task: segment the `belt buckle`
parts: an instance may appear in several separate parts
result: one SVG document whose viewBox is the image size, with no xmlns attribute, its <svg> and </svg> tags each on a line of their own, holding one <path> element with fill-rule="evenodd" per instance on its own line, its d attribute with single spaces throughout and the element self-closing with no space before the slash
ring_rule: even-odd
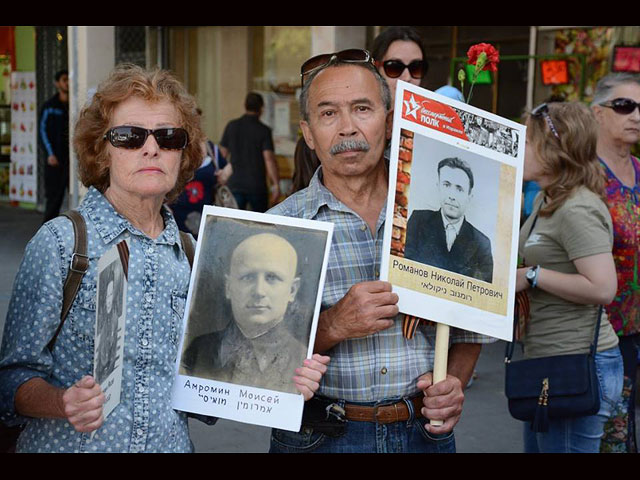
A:
<svg viewBox="0 0 640 480">
<path fill-rule="evenodd" d="M 89 259 L 88 255 L 81 254 L 76 252 L 74 252 L 71 257 L 70 270 L 76 273 L 84 274 L 88 269 L 89 263 Z M 81 260 L 87 263 L 80 263 Z M 79 267 L 80 269 L 75 268 Z"/>
<path fill-rule="evenodd" d="M 372 408 L 374 408 L 374 418 L 377 423 L 381 424 L 385 424 L 394 423 L 400 421 L 398 407 L 398 402 L 391 404 L 376 405 Z M 388 415 L 386 418 L 381 418 L 381 407 L 394 407 L 394 414 L 390 419 Z"/>
</svg>

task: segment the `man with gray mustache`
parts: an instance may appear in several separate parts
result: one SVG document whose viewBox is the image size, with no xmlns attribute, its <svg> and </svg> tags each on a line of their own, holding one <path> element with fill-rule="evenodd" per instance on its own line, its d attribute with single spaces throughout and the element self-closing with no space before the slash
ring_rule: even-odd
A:
<svg viewBox="0 0 640 480">
<path fill-rule="evenodd" d="M 464 398 L 463 389 L 472 374 L 482 344 L 489 338 L 452 328 L 446 381 L 432 384 L 435 328 L 422 326 L 410 341 L 402 333 L 402 317 L 397 308 L 398 297 L 389 283 L 379 280 L 389 178 L 384 152 L 391 135 L 393 117 L 388 84 L 378 73 L 368 52 L 354 49 L 310 58 L 302 67 L 303 86 L 300 99 L 301 127 L 306 143 L 317 155 L 321 164 L 308 186 L 272 209 L 267 213 L 332 222 L 334 230 L 314 351 L 326 353 L 332 359 L 314 401 L 306 402 L 302 430 L 296 433 L 273 429 L 270 452 L 366 453 L 387 452 L 455 452 L 453 428 L 460 418 Z M 429 425 L 429 419 L 444 421 L 442 426 Z"/>
<path fill-rule="evenodd" d="M 346 152 L 351 151 L 357 151 L 368 152 L 370 148 L 369 144 L 363 140 L 358 141 L 354 140 L 347 140 L 335 145 L 331 147 L 330 151 L 331 155 L 335 155 Z"/>
</svg>

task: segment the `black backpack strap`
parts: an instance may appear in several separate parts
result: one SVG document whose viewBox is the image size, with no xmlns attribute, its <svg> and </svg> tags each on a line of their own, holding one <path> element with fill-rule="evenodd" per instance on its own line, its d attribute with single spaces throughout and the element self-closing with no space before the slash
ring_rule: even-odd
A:
<svg viewBox="0 0 640 480">
<path fill-rule="evenodd" d="M 86 225 L 84 219 L 80 213 L 74 210 L 62 214 L 71 220 L 74 228 L 74 238 L 75 243 L 68 274 L 63 289 L 63 305 L 61 313 L 61 321 L 53 337 L 48 345 L 49 350 L 52 350 L 80 286 L 83 277 L 89 266 L 89 259 L 87 255 L 87 240 Z"/>
<path fill-rule="evenodd" d="M 194 248 L 190 238 L 190 236 L 187 232 L 180 231 L 181 242 L 184 251 L 189 261 L 191 269 L 193 267 L 194 255 Z"/>
</svg>

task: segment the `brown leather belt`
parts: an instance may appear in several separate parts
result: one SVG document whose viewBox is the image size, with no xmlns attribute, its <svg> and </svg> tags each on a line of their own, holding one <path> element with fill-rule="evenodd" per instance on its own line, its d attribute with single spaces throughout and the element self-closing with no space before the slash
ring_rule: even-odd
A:
<svg viewBox="0 0 640 480">
<path fill-rule="evenodd" d="M 411 416 L 409 409 L 404 400 L 393 404 L 376 406 L 364 406 L 346 403 L 344 407 L 346 419 L 352 421 L 374 422 L 381 424 L 386 424 L 409 420 Z M 414 418 L 423 418 L 421 411 L 423 407 L 423 395 L 419 395 L 408 400 L 413 406 L 414 414 Z"/>
</svg>

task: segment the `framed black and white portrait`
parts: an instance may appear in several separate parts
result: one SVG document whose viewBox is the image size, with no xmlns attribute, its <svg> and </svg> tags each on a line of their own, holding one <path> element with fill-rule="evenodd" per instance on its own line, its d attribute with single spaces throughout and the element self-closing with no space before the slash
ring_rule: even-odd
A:
<svg viewBox="0 0 640 480">
<path fill-rule="evenodd" d="M 176 408 L 251 423 L 295 429 L 300 419 L 291 413 L 301 412 L 302 400 L 292 381 L 295 371 L 312 353 L 326 266 L 334 226 L 326 223 L 216 207 L 205 207 L 199 234 L 177 365 L 177 379 L 173 402 Z M 278 403 L 263 403 L 247 400 L 278 397 Z"/>
<path fill-rule="evenodd" d="M 403 313 L 506 340 L 511 340 L 517 257 L 517 245 L 526 127 L 463 103 L 404 82 L 398 82 L 390 158 L 390 183 L 380 279 L 389 281 L 399 296 L 398 306 Z"/>
</svg>

